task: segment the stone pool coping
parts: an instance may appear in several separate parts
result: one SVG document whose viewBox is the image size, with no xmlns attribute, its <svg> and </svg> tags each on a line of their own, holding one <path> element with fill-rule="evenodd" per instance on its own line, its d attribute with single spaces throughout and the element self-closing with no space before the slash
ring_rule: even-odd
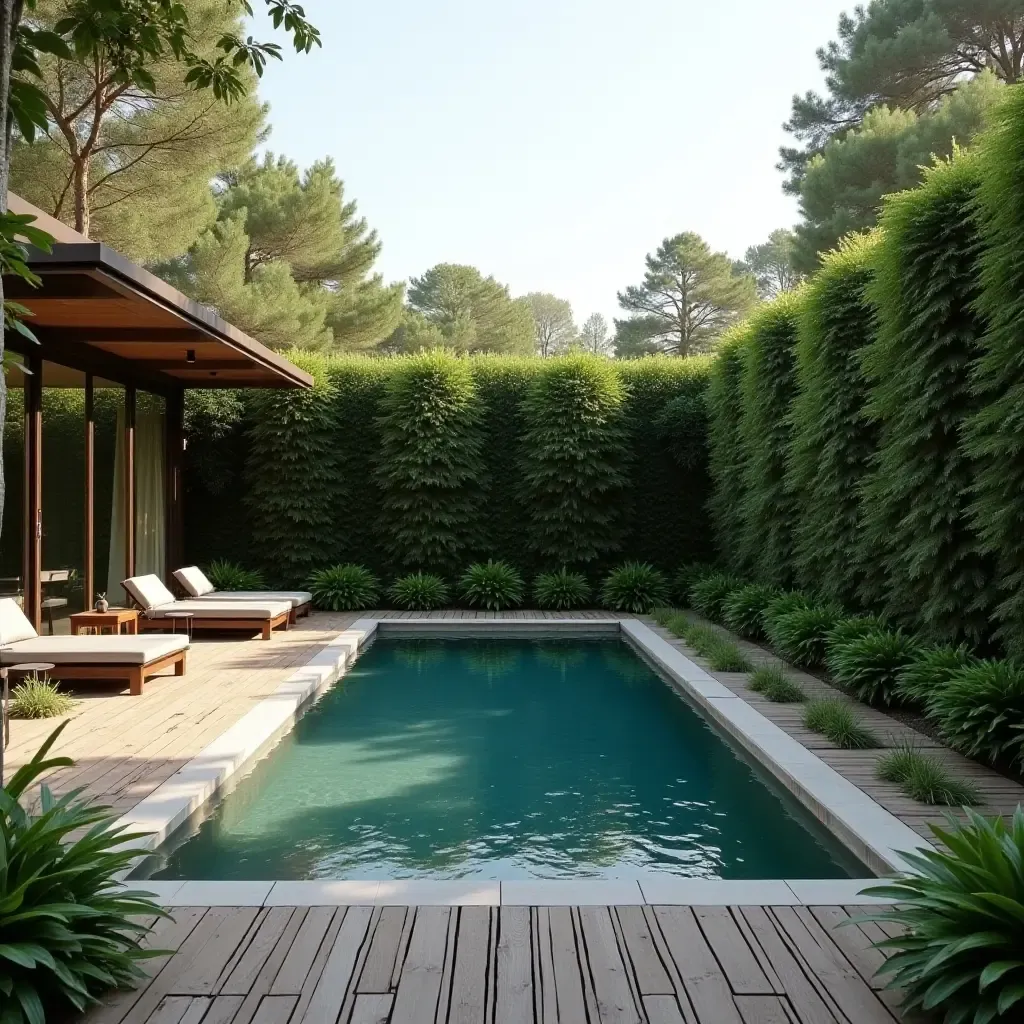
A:
<svg viewBox="0 0 1024 1024">
<path fill-rule="evenodd" d="M 361 648 L 377 635 L 499 634 L 505 636 L 559 633 L 566 635 L 603 632 L 620 634 L 640 653 L 821 821 L 827 829 L 870 869 L 882 875 L 907 871 L 908 867 L 898 851 L 928 847 L 924 839 L 813 753 L 710 675 L 638 619 L 530 619 L 486 619 L 358 619 L 326 644 L 315 656 L 175 774 L 116 822 L 129 833 L 148 833 L 131 844 L 139 850 L 153 851 L 177 828 L 208 803 L 235 776 L 266 752 L 293 726 L 306 704 L 343 676 Z M 663 881 L 634 882 L 585 880 L 490 883 L 488 903 L 499 902 L 499 894 L 581 886 L 586 894 L 610 886 L 599 904 L 623 903 L 615 894 L 680 884 L 691 887 L 702 880 L 667 878 Z M 409 895 L 436 893 L 435 899 L 444 899 L 444 887 L 463 886 L 452 898 L 465 896 L 463 882 L 375 882 L 374 896 L 401 902 L 425 902 L 421 899 L 398 900 L 397 891 L 404 885 Z M 366 882 L 300 883 L 296 882 L 234 883 L 182 881 L 167 898 L 213 886 L 269 886 L 263 898 L 278 886 L 363 886 Z M 747 886 L 787 886 L 786 881 L 742 882 Z M 706 885 L 730 887 L 741 883 L 707 880 Z M 740 902 L 771 903 L 771 899 L 757 898 Z M 853 880 L 858 889 L 874 880 Z M 847 900 L 815 900 L 819 903 L 856 902 Z M 203 898 L 194 905 L 213 905 Z M 777 899 L 787 893 L 776 889 Z"/>
</svg>

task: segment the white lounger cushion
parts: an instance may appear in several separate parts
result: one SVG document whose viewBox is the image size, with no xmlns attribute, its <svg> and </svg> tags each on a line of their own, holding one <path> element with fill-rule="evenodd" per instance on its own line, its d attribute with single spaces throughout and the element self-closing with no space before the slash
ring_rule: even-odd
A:
<svg viewBox="0 0 1024 1024">
<path fill-rule="evenodd" d="M 2 598 L 0 602 L 0 645 L 4 645 L 19 641 L 35 638 L 38 635 L 14 598 Z"/>
<path fill-rule="evenodd" d="M 192 612 L 194 619 L 209 618 L 265 620 L 290 613 L 291 606 L 289 602 L 264 600 L 256 601 L 221 601 L 202 598 L 178 601 L 150 609 L 145 612 L 146 618 L 151 621 L 166 617 L 166 613 L 183 611 Z"/>
<path fill-rule="evenodd" d="M 145 665 L 188 648 L 190 643 L 184 634 L 154 636 L 103 635 L 99 636 L 48 636 L 22 640 L 0 648 L 0 665 L 14 665 L 24 662 L 48 662 L 56 665 L 67 664 Z"/>
<path fill-rule="evenodd" d="M 175 604 L 174 596 L 154 573 L 130 578 L 121 582 L 122 584 L 135 601 L 147 612 L 157 607 Z"/>
<path fill-rule="evenodd" d="M 202 597 L 214 591 L 214 586 L 199 568 L 193 565 L 173 571 L 174 577 L 191 597 L 195 598 Z"/>
</svg>

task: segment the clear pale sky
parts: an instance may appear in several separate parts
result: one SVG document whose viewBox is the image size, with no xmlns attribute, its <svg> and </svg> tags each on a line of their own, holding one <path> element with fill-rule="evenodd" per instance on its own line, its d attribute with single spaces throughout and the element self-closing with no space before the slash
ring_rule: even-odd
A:
<svg viewBox="0 0 1024 1024">
<path fill-rule="evenodd" d="M 268 69 L 260 93 L 271 105 L 271 147 L 305 166 L 320 156 L 333 156 L 350 197 L 384 241 L 379 267 L 387 280 L 406 279 L 441 261 L 472 264 L 510 286 L 513 295 L 546 290 L 571 300 L 578 323 L 595 310 L 610 318 L 617 312 L 615 292 L 642 277 L 644 256 L 668 235 L 691 229 L 734 257 L 798 215 L 774 167 L 793 93 L 822 85 L 814 50 L 834 37 L 838 16 L 853 0 L 515 0 L 396 0 L 371 4 L 340 0 L 305 0 L 306 11 L 322 32 L 324 48 L 306 57 L 291 54 Z"/>
</svg>

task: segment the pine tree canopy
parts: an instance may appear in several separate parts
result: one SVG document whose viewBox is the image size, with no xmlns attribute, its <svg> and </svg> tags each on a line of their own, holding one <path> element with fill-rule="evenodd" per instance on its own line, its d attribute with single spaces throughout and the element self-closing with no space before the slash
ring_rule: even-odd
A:
<svg viewBox="0 0 1024 1024">
<path fill-rule="evenodd" d="M 796 235 L 792 230 L 781 228 L 772 232 L 766 242 L 747 248 L 743 260 L 736 265 L 737 271 L 754 275 L 759 296 L 767 301 L 784 292 L 792 290 L 805 276 L 795 268 Z"/>
<path fill-rule="evenodd" d="M 749 274 L 739 273 L 726 253 L 715 253 L 699 235 L 687 232 L 664 240 L 655 253 L 646 256 L 646 270 L 642 285 L 629 287 L 618 294 L 619 305 L 643 326 L 633 335 L 653 350 L 685 356 L 708 351 L 725 329 L 750 310 L 757 302 L 755 282 Z"/>
</svg>

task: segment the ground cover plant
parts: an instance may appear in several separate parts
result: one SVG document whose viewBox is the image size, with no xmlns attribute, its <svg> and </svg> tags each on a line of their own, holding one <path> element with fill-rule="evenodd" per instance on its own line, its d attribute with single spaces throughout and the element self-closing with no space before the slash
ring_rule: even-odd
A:
<svg viewBox="0 0 1024 1024">
<path fill-rule="evenodd" d="M 862 749 L 878 747 L 881 745 L 874 733 L 860 722 L 849 704 L 840 698 L 825 697 L 813 700 L 806 705 L 803 720 L 806 727 L 825 736 L 837 746 L 847 749 Z"/>
<path fill-rule="evenodd" d="M 443 578 L 435 574 L 420 572 L 416 572 L 397 578 L 388 591 L 388 595 L 397 607 L 410 610 L 430 610 L 442 607 L 449 601 L 449 589 Z"/>
<path fill-rule="evenodd" d="M 730 629 L 747 639 L 753 641 L 763 640 L 765 635 L 763 615 L 766 608 L 779 594 L 777 588 L 761 584 L 749 584 L 730 592 L 723 602 L 723 622 Z"/>
<path fill-rule="evenodd" d="M 809 669 L 816 669 L 824 666 L 826 653 L 826 641 L 829 633 L 843 616 L 842 609 L 835 605 L 825 604 L 802 607 L 780 614 L 773 610 L 767 625 L 767 635 L 772 648 L 785 660 L 798 667 Z"/>
<path fill-rule="evenodd" d="M 877 973 L 887 980 L 887 987 L 901 991 L 904 1011 L 941 1014 L 947 1024 L 1006 1024 L 1019 1020 L 1024 993 L 1024 959 L 1019 955 L 1024 946 L 1024 811 L 1019 807 L 1009 824 L 1001 818 L 989 820 L 968 808 L 966 823 L 951 819 L 947 827 L 930 826 L 942 848 L 902 853 L 913 872 L 865 892 L 894 901 L 894 907 L 868 914 L 865 919 L 895 924 L 906 933 L 874 943 L 889 955 Z"/>
<path fill-rule="evenodd" d="M 690 606 L 701 615 L 714 621 L 720 621 L 723 615 L 725 599 L 735 590 L 743 585 L 743 581 L 730 574 L 719 571 L 715 571 L 699 577 L 692 583 L 690 591 Z"/>
<path fill-rule="evenodd" d="M 898 784 L 906 795 L 923 803 L 953 806 L 966 806 L 979 802 L 978 791 L 968 782 L 956 779 L 950 770 L 934 755 L 922 752 L 911 742 L 902 742 L 880 757 L 876 764 L 876 773 L 880 779 Z"/>
<path fill-rule="evenodd" d="M 664 575 L 648 563 L 630 562 L 613 569 L 606 578 L 601 591 L 601 598 L 604 606 L 613 610 L 644 614 L 656 606 L 664 603 L 668 595 L 668 586 Z"/>
<path fill-rule="evenodd" d="M 900 630 L 877 629 L 841 644 L 833 644 L 828 652 L 827 665 L 835 683 L 844 690 L 864 703 L 879 706 L 888 705 L 898 700 L 897 688 L 901 674 L 913 661 L 919 649 L 917 640 Z"/>
<path fill-rule="evenodd" d="M 74 708 L 74 702 L 69 695 L 60 691 L 56 684 L 39 678 L 33 675 L 28 677 L 10 691 L 9 715 L 18 719 L 38 719 L 58 716 L 69 713 Z"/>
<path fill-rule="evenodd" d="M 557 571 L 539 574 L 535 579 L 533 585 L 534 598 L 539 608 L 548 609 L 564 610 L 583 607 L 590 597 L 591 589 L 586 577 L 581 573 L 570 571 L 564 568 Z"/>
<path fill-rule="evenodd" d="M 223 591 L 254 591 L 264 589 L 266 585 L 264 575 L 260 571 L 246 568 L 236 563 L 227 560 L 219 559 L 211 562 L 205 571 L 206 577 L 216 590 Z"/>
<path fill-rule="evenodd" d="M 57 728 L 29 761 L 3 786 L 0 810 L 0 992 L 0 1018 L 6 1024 L 41 1024 L 98 1003 L 104 989 L 130 986 L 143 977 L 137 961 L 157 953 L 141 949 L 140 941 L 151 930 L 141 921 L 167 915 L 140 892 L 123 886 L 115 878 L 134 864 L 139 855 L 121 845 L 139 837 L 113 827 L 115 818 L 106 807 L 89 806 L 76 790 L 56 800 L 43 784 L 39 814 L 28 813 L 26 794 L 48 771 L 74 764 L 70 758 L 48 756 L 66 723 Z"/>
<path fill-rule="evenodd" d="M 753 691 L 760 694 L 770 701 L 780 703 L 795 703 L 802 702 L 807 698 L 801 687 L 787 676 L 782 668 L 775 666 L 759 666 L 751 675 L 747 685 Z"/>
<path fill-rule="evenodd" d="M 308 587 L 317 608 L 333 611 L 360 610 L 372 607 L 377 600 L 379 589 L 377 578 L 365 567 L 352 564 L 345 564 L 314 571 L 309 578 Z"/>
<path fill-rule="evenodd" d="M 485 563 L 474 563 L 464 572 L 459 581 L 459 590 L 470 606 L 498 611 L 517 606 L 522 602 L 525 592 L 525 585 L 521 574 L 515 568 L 502 561 L 489 560 Z"/>
</svg>

